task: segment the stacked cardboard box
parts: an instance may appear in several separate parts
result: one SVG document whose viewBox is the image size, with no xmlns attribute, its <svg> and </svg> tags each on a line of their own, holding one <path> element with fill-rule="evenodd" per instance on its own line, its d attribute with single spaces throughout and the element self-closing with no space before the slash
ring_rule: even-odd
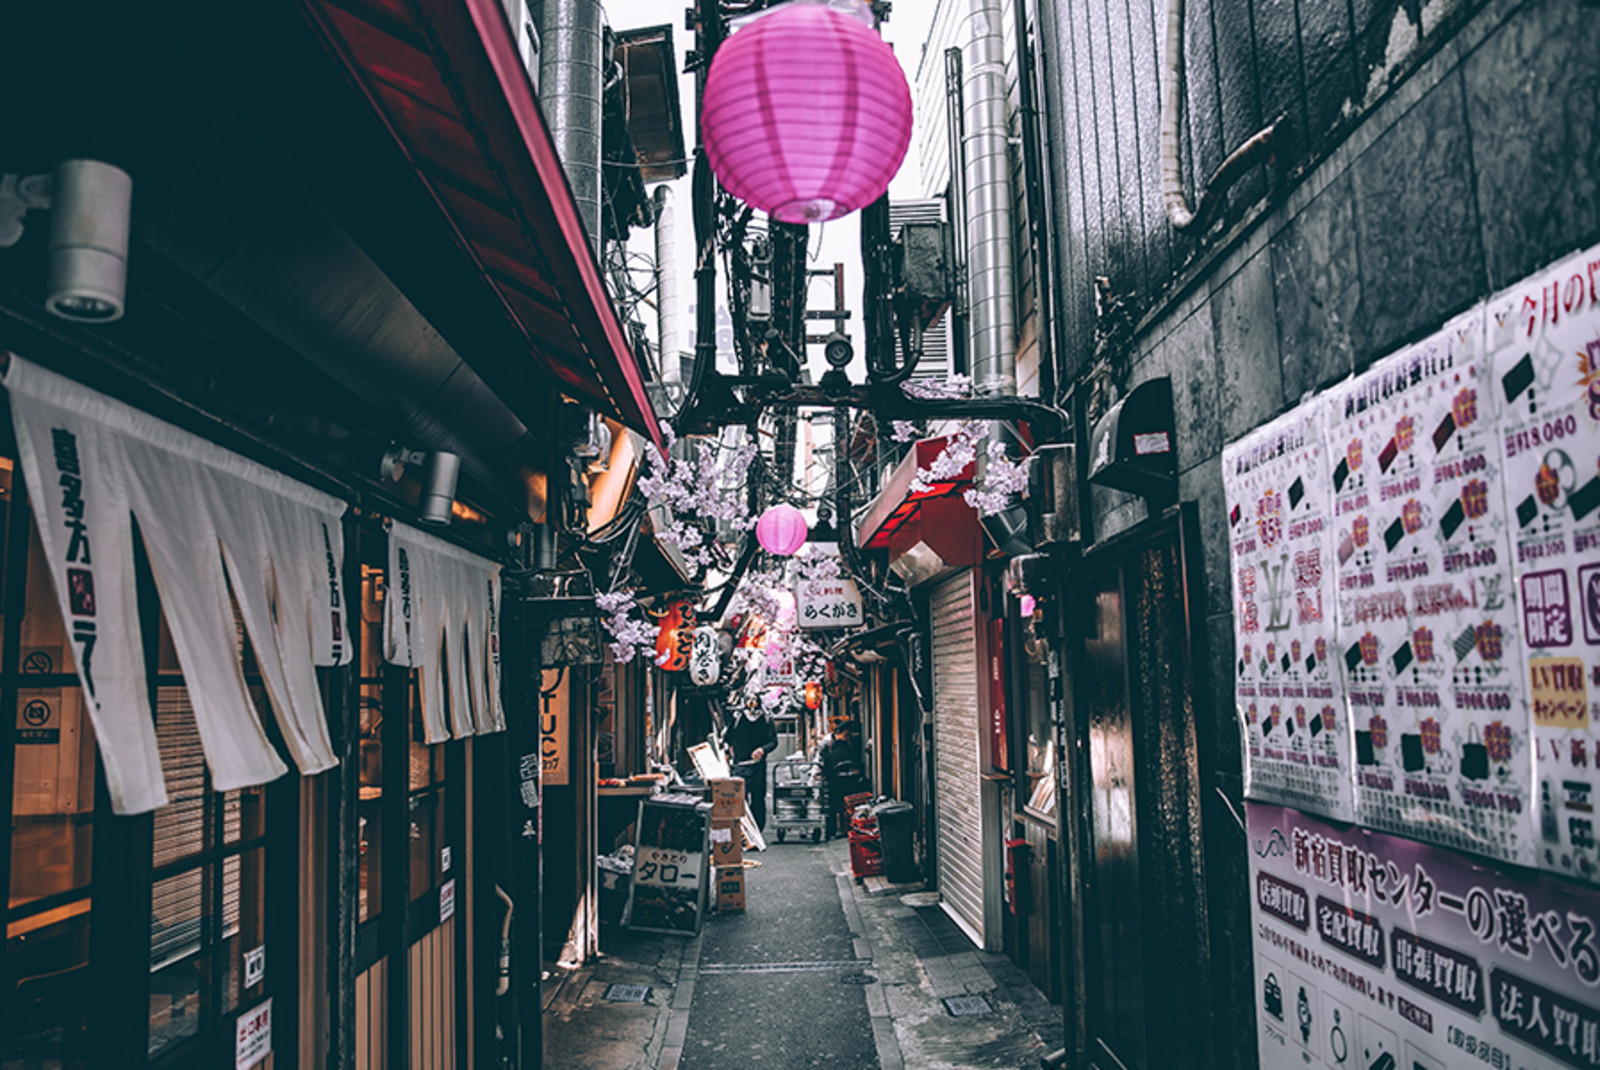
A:
<svg viewBox="0 0 1600 1070">
<path fill-rule="evenodd" d="M 745 888 L 743 862 L 743 837 L 741 821 L 745 812 L 744 782 L 740 777 L 710 780 L 712 808 L 711 847 L 711 864 L 714 868 L 717 905 L 718 911 L 743 911 L 745 907 Z"/>
<path fill-rule="evenodd" d="M 717 910 L 724 912 L 745 910 L 745 891 L 744 868 L 740 866 L 716 869 Z"/>
<path fill-rule="evenodd" d="M 742 866 L 743 835 L 740 820 L 734 819 L 713 817 L 710 836 L 711 844 L 711 863 L 713 867 L 720 868 Z"/>
<path fill-rule="evenodd" d="M 714 778 L 709 781 L 713 819 L 729 819 L 736 820 L 742 817 L 745 811 L 744 782 L 741 778 Z"/>
</svg>

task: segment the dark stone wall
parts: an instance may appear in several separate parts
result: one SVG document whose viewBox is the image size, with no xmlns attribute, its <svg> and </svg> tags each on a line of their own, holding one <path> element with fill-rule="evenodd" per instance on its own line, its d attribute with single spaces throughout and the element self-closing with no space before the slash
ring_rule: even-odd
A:
<svg viewBox="0 0 1600 1070">
<path fill-rule="evenodd" d="M 1164 48 L 1165 5 L 1151 0 L 1040 0 L 1059 309 L 1058 381 L 1114 400 L 1139 381 L 1172 377 L 1181 498 L 1197 503 L 1201 532 L 1201 591 L 1211 673 L 1202 683 L 1215 724 L 1200 765 L 1234 810 L 1242 803 L 1238 734 L 1233 707 L 1231 591 L 1220 463 L 1221 447 L 1299 401 L 1442 325 L 1447 318 L 1568 252 L 1600 241 L 1600 5 L 1591 0 L 1188 0 L 1182 162 L 1189 199 L 1226 153 L 1269 120 L 1282 120 L 1278 158 L 1235 185 L 1218 227 L 1207 238 L 1179 235 L 1167 224 L 1160 199 L 1158 52 Z M 1225 811 L 1205 835 L 1210 907 L 1225 935 L 1211 949 L 1232 991 L 1218 1001 L 1218 1066 L 1256 1066 L 1245 836 Z M 1092 502 L 1097 542 L 1146 518 L 1143 501 L 1095 487 Z M 1097 318 L 1092 279 L 1106 275 L 1122 309 Z"/>
</svg>

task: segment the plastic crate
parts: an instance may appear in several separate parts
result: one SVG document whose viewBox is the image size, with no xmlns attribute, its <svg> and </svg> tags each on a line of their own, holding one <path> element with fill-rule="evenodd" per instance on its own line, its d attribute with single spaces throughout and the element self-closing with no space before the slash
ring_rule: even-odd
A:
<svg viewBox="0 0 1600 1070">
<path fill-rule="evenodd" d="M 884 868 L 880 844 L 876 837 L 861 836 L 852 832 L 849 837 L 852 874 L 859 878 L 882 875 Z"/>
</svg>

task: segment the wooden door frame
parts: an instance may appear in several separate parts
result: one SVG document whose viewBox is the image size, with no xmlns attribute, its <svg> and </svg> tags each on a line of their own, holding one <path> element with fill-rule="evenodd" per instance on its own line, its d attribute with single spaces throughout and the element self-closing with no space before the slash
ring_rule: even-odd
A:
<svg viewBox="0 0 1600 1070">
<path fill-rule="evenodd" d="M 412 668 L 379 662 L 384 715 L 380 733 L 383 757 L 381 909 L 377 918 L 364 924 L 359 921 L 359 852 L 331 846 L 339 878 L 331 882 L 333 918 L 345 918 L 352 937 L 348 954 L 343 943 L 330 952 L 330 962 L 340 980 L 337 1000 L 348 1023 L 344 1036 L 335 1030 L 330 1066 L 352 1066 L 355 1052 L 355 977 L 384 960 L 385 1049 L 388 1065 L 404 1069 L 412 1064 L 410 1017 L 411 947 L 438 926 L 438 885 L 413 895 L 410 870 L 409 763 L 411 736 L 410 692 Z M 463 739 L 444 742 L 446 835 L 453 852 L 449 879 L 455 881 L 457 933 L 452 964 L 455 974 L 453 1018 L 456 1066 L 467 1067 L 471 1013 L 467 970 L 470 911 L 464 909 L 471 893 L 467 816 L 471 776 Z M 361 562 L 381 560 L 387 570 L 386 534 L 374 519 L 346 527 L 346 590 L 356 611 L 348 614 L 354 653 L 350 665 L 341 668 L 350 676 L 343 704 L 344 760 L 337 769 L 340 796 L 349 808 L 346 835 L 359 838 L 356 802 L 359 785 L 359 694 L 364 623 L 360 615 Z M 373 539 L 386 550 L 380 554 L 369 553 Z"/>
<path fill-rule="evenodd" d="M 1187 663 L 1180 672 L 1190 703 L 1195 790 L 1199 792 L 1188 813 L 1192 826 L 1203 829 L 1215 750 L 1215 728 L 1205 678 L 1208 663 L 1205 628 L 1196 618 L 1196 607 L 1204 605 L 1200 570 L 1198 508 L 1192 501 L 1170 507 L 1129 530 L 1093 547 L 1061 575 L 1064 662 L 1070 675 L 1061 698 L 1066 706 L 1060 756 L 1061 874 L 1065 903 L 1061 921 L 1063 1008 L 1069 1050 L 1076 1066 L 1120 1070 L 1120 1061 L 1095 1058 L 1098 1045 L 1085 991 L 1094 961 L 1087 930 L 1087 906 L 1093 894 L 1091 858 L 1094 847 L 1092 820 L 1087 804 L 1087 786 L 1092 783 L 1088 742 L 1089 687 L 1082 631 L 1092 609 L 1085 597 L 1089 586 L 1077 580 L 1093 571 L 1115 567 L 1126 613 L 1122 642 L 1129 681 L 1128 698 L 1134 733 L 1137 812 L 1140 841 L 1150 835 L 1145 818 L 1159 756 L 1144 754 L 1149 723 L 1134 681 L 1139 653 L 1132 627 L 1129 569 L 1142 551 L 1168 538 L 1174 541 L 1180 573 L 1181 608 Z M 1208 880 L 1201 852 L 1189 885 L 1178 893 L 1185 903 L 1176 913 L 1201 921 L 1196 959 L 1183 967 L 1200 979 L 1202 989 L 1218 984 L 1210 948 L 1218 936 L 1218 919 L 1208 910 Z M 1163 917 L 1173 916 L 1172 891 L 1142 881 L 1140 909 L 1145 919 L 1147 961 L 1162 945 Z M 1194 1067 L 1215 1067 L 1215 1014 L 1196 1014 L 1163 1033 L 1200 1040 L 1186 1049 L 1197 1053 Z M 1155 1067 L 1166 1054 L 1158 1047 L 1148 1053 Z"/>
</svg>

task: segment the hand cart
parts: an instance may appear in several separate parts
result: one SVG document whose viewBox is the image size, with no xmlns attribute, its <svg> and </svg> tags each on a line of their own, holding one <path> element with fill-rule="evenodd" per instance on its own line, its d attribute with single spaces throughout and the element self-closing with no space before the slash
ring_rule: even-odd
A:
<svg viewBox="0 0 1600 1070">
<path fill-rule="evenodd" d="M 818 765 L 812 762 L 780 761 L 773 764 L 773 826 L 777 841 L 781 843 L 792 830 L 798 837 L 809 831 L 813 843 L 820 842 L 825 828 L 827 811 Z"/>
</svg>

